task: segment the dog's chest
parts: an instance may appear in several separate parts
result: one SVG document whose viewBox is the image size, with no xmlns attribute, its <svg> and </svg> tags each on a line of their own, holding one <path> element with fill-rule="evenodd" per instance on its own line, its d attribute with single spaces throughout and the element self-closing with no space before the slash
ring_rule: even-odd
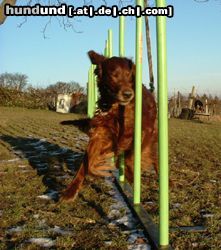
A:
<svg viewBox="0 0 221 250">
<path fill-rule="evenodd" d="M 119 112 L 119 138 L 118 136 L 119 147 L 123 147 L 125 149 L 124 147 L 130 147 L 133 140 L 134 128 L 134 116 L 133 107 L 129 106 L 126 106 L 120 107 Z"/>
</svg>

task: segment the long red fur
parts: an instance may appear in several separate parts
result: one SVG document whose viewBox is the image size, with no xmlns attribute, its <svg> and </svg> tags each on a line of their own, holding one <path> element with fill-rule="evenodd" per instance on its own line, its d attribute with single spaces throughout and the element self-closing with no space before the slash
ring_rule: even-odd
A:
<svg viewBox="0 0 221 250">
<path fill-rule="evenodd" d="M 80 189 L 87 174 L 97 176 L 105 176 L 109 175 L 108 171 L 114 168 L 106 159 L 112 155 L 115 155 L 116 159 L 123 151 L 125 156 L 125 175 L 129 182 L 133 182 L 134 143 L 134 110 L 135 102 L 134 98 L 135 80 L 135 66 L 130 59 L 115 57 L 109 59 L 90 50 L 89 55 L 92 63 L 97 65 L 96 73 L 98 81 L 98 86 L 100 94 L 98 105 L 101 112 L 94 116 L 90 123 L 89 137 L 89 141 L 83 162 L 80 167 L 75 177 L 71 183 L 62 194 L 62 200 L 69 200 L 75 198 Z M 157 111 L 155 101 L 152 93 L 143 86 L 142 119 L 142 168 L 146 168 L 153 165 L 157 174 L 158 171 L 157 152 L 157 141 L 156 118 Z"/>
<path fill-rule="evenodd" d="M 80 189 L 83 184 L 86 174 L 86 169 L 84 165 L 84 163 L 82 163 L 76 175 L 72 181 L 64 191 L 62 194 L 61 201 L 66 200 L 66 201 L 70 200 L 74 200 L 78 193 Z"/>
</svg>

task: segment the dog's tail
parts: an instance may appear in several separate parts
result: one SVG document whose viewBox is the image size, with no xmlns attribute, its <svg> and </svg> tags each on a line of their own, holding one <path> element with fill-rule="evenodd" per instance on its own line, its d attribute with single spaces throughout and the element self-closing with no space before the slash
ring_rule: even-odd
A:
<svg viewBox="0 0 221 250">
<path fill-rule="evenodd" d="M 69 185 L 62 193 L 60 200 L 61 202 L 64 201 L 71 201 L 75 199 L 80 189 L 83 184 L 87 171 L 86 168 L 85 161 L 83 161 L 76 175 L 72 181 Z"/>
<path fill-rule="evenodd" d="M 92 119 L 88 118 L 82 118 L 84 119 L 74 120 L 69 120 L 61 121 L 60 124 L 63 125 L 68 125 L 83 126 L 89 126 L 90 120 Z"/>
<path fill-rule="evenodd" d="M 89 118 L 83 118 L 85 119 L 73 120 L 69 120 L 61 121 L 60 124 L 63 125 L 73 125 L 77 127 L 82 131 L 85 133 L 88 133 L 90 127 L 90 123 L 91 119 Z"/>
</svg>

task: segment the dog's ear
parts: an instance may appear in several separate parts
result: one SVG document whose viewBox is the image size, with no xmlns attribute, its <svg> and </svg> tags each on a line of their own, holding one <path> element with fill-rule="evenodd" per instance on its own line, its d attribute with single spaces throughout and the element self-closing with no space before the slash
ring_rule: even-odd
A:
<svg viewBox="0 0 221 250">
<path fill-rule="evenodd" d="M 134 63 L 132 65 L 132 76 L 135 83 L 136 73 L 136 67 Z"/>
<path fill-rule="evenodd" d="M 133 79 L 134 83 L 135 82 L 136 68 L 136 67 L 132 60 L 128 59 L 129 66 L 131 70 Z"/>
<path fill-rule="evenodd" d="M 102 77 L 102 67 L 101 65 L 106 58 L 107 57 L 103 57 L 105 56 L 99 54 L 92 50 L 88 52 L 88 55 L 90 59 L 92 64 L 97 65 L 97 66 L 94 71 L 94 72 L 98 77 L 100 80 Z"/>
<path fill-rule="evenodd" d="M 102 64 L 102 62 L 107 58 L 104 56 L 99 54 L 92 50 L 88 52 L 88 55 L 90 59 L 92 64 L 98 65 Z"/>
</svg>

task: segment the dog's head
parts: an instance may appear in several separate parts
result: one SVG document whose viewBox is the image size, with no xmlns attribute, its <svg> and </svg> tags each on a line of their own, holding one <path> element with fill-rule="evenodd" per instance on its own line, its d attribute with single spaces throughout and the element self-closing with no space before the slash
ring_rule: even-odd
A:
<svg viewBox="0 0 221 250">
<path fill-rule="evenodd" d="M 126 105 L 132 101 L 134 97 L 135 73 L 135 66 L 131 60 L 126 58 L 116 57 L 108 58 L 93 51 L 89 51 L 88 54 L 90 59 L 93 64 L 97 65 L 95 72 L 98 78 L 98 86 L 101 96 L 101 101 L 104 101 L 109 104 L 118 103 L 121 105 Z"/>
</svg>

